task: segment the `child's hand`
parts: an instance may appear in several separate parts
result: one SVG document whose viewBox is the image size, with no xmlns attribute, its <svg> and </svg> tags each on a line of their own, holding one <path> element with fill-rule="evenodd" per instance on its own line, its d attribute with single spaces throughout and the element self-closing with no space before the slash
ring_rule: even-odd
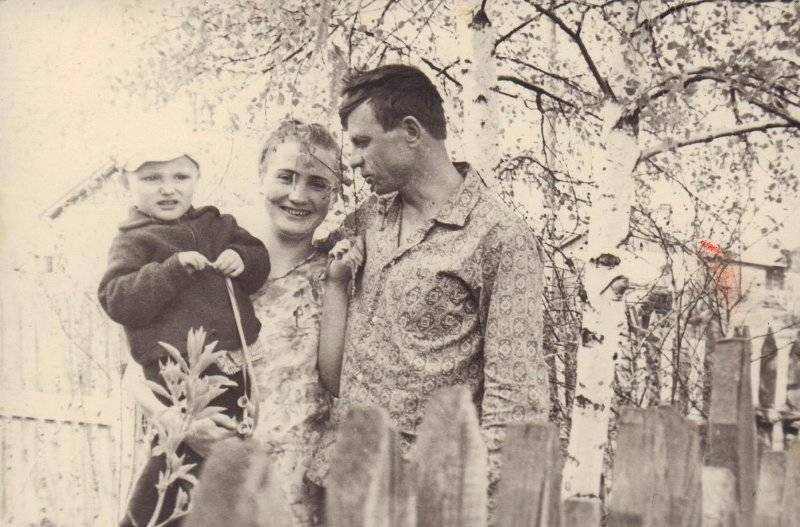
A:
<svg viewBox="0 0 800 527">
<path fill-rule="evenodd" d="M 241 257 L 237 252 L 231 249 L 225 249 L 214 262 L 210 264 L 213 268 L 220 272 L 224 275 L 232 277 L 238 277 L 245 269 L 245 267 Z"/>
<path fill-rule="evenodd" d="M 203 270 L 206 266 L 211 265 L 207 258 L 197 251 L 188 251 L 177 253 L 178 260 L 182 266 L 190 272 Z"/>
<path fill-rule="evenodd" d="M 339 283 L 347 283 L 356 273 L 363 263 L 364 257 L 364 242 L 362 237 L 356 237 L 353 241 L 346 239 L 339 241 L 329 252 L 329 261 L 327 273 L 327 279 Z"/>
</svg>

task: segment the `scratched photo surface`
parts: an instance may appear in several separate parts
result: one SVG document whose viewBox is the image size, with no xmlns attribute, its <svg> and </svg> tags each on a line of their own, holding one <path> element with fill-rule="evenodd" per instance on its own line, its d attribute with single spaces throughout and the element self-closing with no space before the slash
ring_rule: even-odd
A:
<svg viewBox="0 0 800 527">
<path fill-rule="evenodd" d="M 287 117 L 322 124 L 341 148 L 344 184 L 314 236 L 322 240 L 371 196 L 370 183 L 348 165 L 354 150 L 337 112 L 346 73 L 398 62 L 415 66 L 431 79 L 441 95 L 447 122 L 447 151 L 451 160 L 468 162 L 491 192 L 520 218 L 540 242 L 544 284 L 542 344 L 550 401 L 549 421 L 507 432 L 500 482 L 489 498 L 489 524 L 598 525 L 604 513 L 610 525 L 632 519 L 656 526 L 667 516 L 678 525 L 776 524 L 800 517 L 800 192 L 800 4 L 789 1 L 416 0 L 210 1 L 0 0 L 0 429 L 0 522 L 4 525 L 114 525 L 122 518 L 138 474 L 149 458 L 155 430 L 122 380 L 132 362 L 123 328 L 108 318 L 97 297 L 113 239 L 133 203 L 120 171 L 140 152 L 188 152 L 200 168 L 192 203 L 219 207 L 257 238 L 264 238 L 268 212 L 259 175 L 261 151 L 270 132 Z M 397 433 L 379 410 L 364 410 L 342 434 L 354 451 L 341 453 L 340 488 L 328 489 L 328 525 L 377 524 L 392 516 L 397 524 L 486 525 L 486 449 L 474 405 L 455 390 L 437 399 L 425 419 L 424 459 L 412 466 L 395 463 Z M 270 497 L 252 511 L 253 526 L 286 519 L 284 497 L 258 476 L 271 463 L 244 448 L 252 463 L 229 462 L 251 478 L 244 492 Z M 227 464 L 208 470 L 224 478 Z"/>
</svg>

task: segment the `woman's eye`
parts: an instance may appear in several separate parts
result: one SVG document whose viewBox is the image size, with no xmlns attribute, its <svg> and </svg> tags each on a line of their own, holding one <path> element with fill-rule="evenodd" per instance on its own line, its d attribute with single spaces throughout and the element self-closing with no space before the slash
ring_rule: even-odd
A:
<svg viewBox="0 0 800 527">
<path fill-rule="evenodd" d="M 286 174 L 279 174 L 278 173 L 277 178 L 281 182 L 292 183 L 293 179 L 294 178 L 290 175 Z"/>
<path fill-rule="evenodd" d="M 152 182 L 157 180 L 158 179 L 157 176 L 145 176 L 140 179 L 147 182 Z"/>
<path fill-rule="evenodd" d="M 312 189 L 320 191 L 324 191 L 328 190 L 328 183 L 324 181 L 314 180 L 312 180 L 309 184 L 309 185 Z"/>
</svg>

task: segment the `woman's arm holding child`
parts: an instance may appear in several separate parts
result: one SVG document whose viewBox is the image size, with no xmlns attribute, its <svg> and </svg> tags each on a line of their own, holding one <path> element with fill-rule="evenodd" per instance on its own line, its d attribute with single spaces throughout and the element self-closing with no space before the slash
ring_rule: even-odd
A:
<svg viewBox="0 0 800 527">
<path fill-rule="evenodd" d="M 324 297 L 321 317 L 318 356 L 318 365 L 321 384 L 332 394 L 339 395 L 339 383 L 347 318 L 348 290 L 351 281 L 363 262 L 364 256 L 364 245 L 363 238 L 359 237 L 353 242 L 343 239 L 330 250 L 330 260 L 324 285 Z"/>
<path fill-rule="evenodd" d="M 141 368 L 137 363 L 130 363 L 127 367 L 123 376 L 123 387 L 132 394 L 136 402 L 150 420 L 158 420 L 162 427 L 174 430 L 183 426 L 183 416 L 177 407 L 165 405 L 158 399 L 147 385 Z M 235 429 L 236 423 L 227 416 L 222 415 L 217 419 L 205 418 L 193 421 L 190 425 L 183 441 L 196 452 L 204 457 L 208 456 L 214 443 L 220 440 L 236 435 Z"/>
</svg>

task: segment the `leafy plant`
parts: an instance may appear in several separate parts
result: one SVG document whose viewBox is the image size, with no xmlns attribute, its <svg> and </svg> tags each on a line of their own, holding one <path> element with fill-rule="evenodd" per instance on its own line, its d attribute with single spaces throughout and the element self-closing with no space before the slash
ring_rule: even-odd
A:
<svg viewBox="0 0 800 527">
<path fill-rule="evenodd" d="M 212 401 L 237 383 L 222 375 L 203 375 L 207 368 L 223 355 L 226 351 L 214 351 L 217 341 L 206 344 L 206 331 L 202 327 L 190 329 L 187 336 L 185 358 L 176 347 L 164 342 L 158 342 L 169 354 L 169 358 L 160 364 L 160 373 L 164 381 L 164 385 L 145 380 L 148 387 L 155 393 L 169 400 L 171 404 L 165 411 L 171 414 L 168 419 L 154 419 L 157 430 L 157 443 L 152 452 L 152 456 L 165 455 L 166 467 L 160 474 L 156 487 L 158 495 L 156 506 L 146 527 L 160 527 L 188 513 L 191 501 L 189 493 L 182 488 L 178 488 L 175 506 L 168 518 L 161 522 L 157 521 L 164 506 L 166 492 L 170 485 L 177 484 L 182 480 L 194 486 L 198 479 L 190 472 L 197 464 L 186 462 L 184 454 L 178 455 L 179 447 L 186 437 L 193 422 L 206 418 L 215 419 L 224 419 L 224 407 L 209 405 Z"/>
</svg>

